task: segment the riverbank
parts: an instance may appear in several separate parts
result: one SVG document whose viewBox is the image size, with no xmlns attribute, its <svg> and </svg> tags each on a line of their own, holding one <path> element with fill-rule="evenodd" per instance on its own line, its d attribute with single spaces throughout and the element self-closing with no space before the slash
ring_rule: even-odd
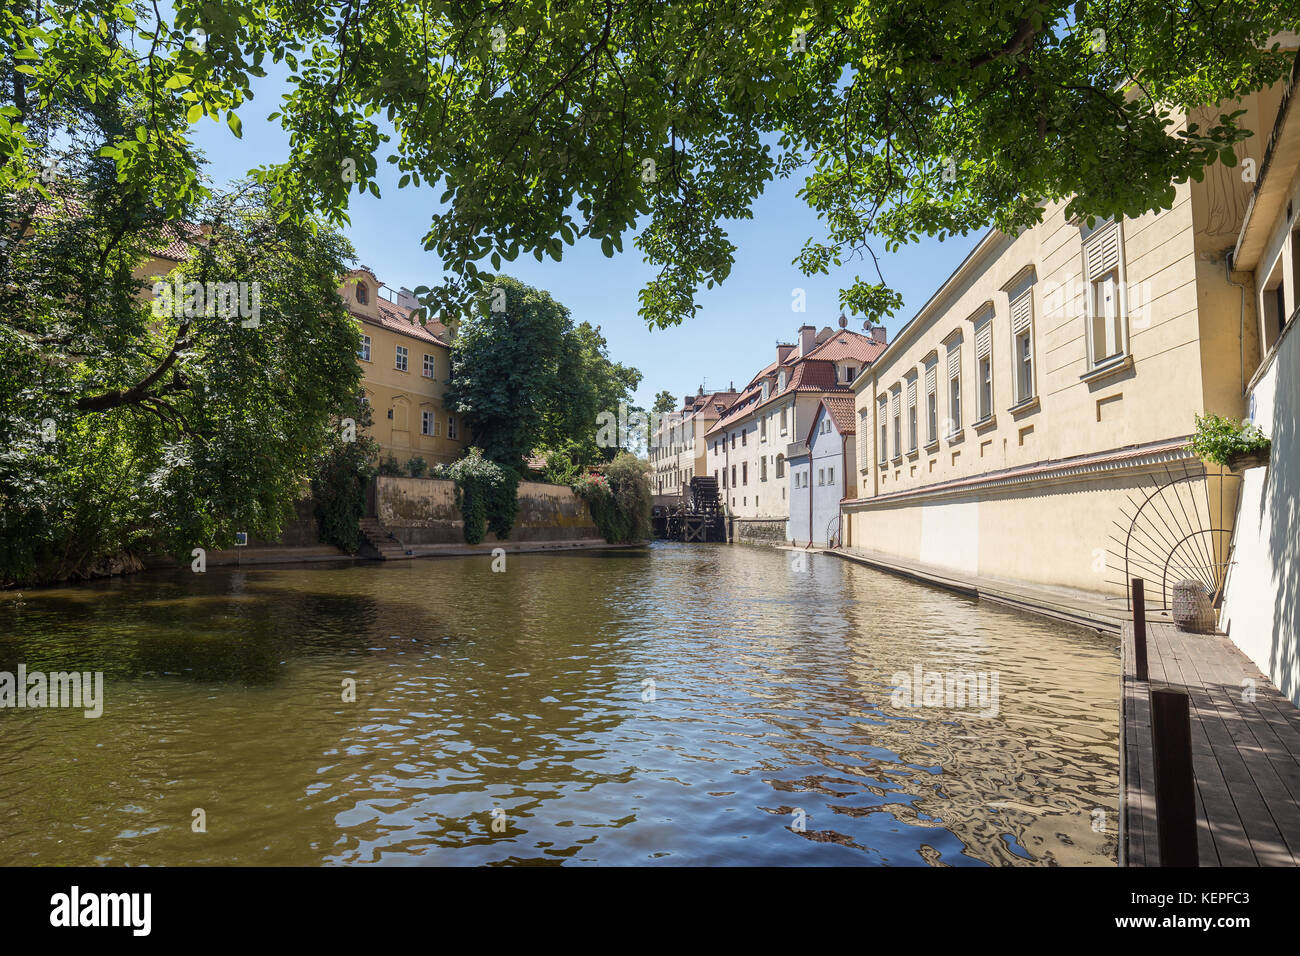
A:
<svg viewBox="0 0 1300 956">
<path fill-rule="evenodd" d="M 1131 620 L 1125 597 L 1082 591 L 1068 588 L 1040 586 L 986 576 L 970 575 L 928 565 L 900 560 L 894 556 L 850 548 L 832 549 L 794 548 L 784 544 L 782 550 L 825 554 L 911 580 L 939 587 L 977 600 L 988 601 L 1027 612 L 1117 635 L 1124 623 Z M 1170 620 L 1167 613 L 1150 611 L 1147 616 L 1153 621 Z"/>
<path fill-rule="evenodd" d="M 1225 635 L 1185 633 L 1166 623 L 1150 623 L 1147 644 L 1149 681 L 1137 678 L 1133 624 L 1123 627 L 1122 644 L 1121 782 L 1120 865 L 1138 867 L 1161 866 L 1155 802 L 1151 698 L 1152 689 L 1173 689 L 1187 694 L 1191 739 L 1191 764 L 1195 790 L 1196 856 L 1200 866 L 1300 866 L 1300 712 Z"/>
</svg>

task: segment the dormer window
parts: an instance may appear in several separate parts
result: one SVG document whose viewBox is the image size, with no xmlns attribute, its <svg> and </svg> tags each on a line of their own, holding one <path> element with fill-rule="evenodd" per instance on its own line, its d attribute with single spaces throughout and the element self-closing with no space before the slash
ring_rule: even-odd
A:
<svg viewBox="0 0 1300 956">
<path fill-rule="evenodd" d="M 783 369 L 779 374 L 777 388 L 778 392 L 783 392 L 786 387 L 786 373 Z"/>
<path fill-rule="evenodd" d="M 358 282 L 356 293 L 356 300 L 358 304 L 368 304 L 368 290 L 366 284 L 363 282 Z"/>
</svg>

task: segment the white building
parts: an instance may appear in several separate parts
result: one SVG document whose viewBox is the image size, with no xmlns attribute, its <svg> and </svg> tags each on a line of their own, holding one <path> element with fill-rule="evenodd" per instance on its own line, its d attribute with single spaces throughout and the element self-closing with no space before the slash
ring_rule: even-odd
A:
<svg viewBox="0 0 1300 956">
<path fill-rule="evenodd" d="M 754 376 L 716 424 L 706 434 L 706 472 L 717 477 L 724 504 L 735 520 L 734 535 L 739 540 L 778 542 L 787 541 L 787 525 L 790 516 L 789 485 L 786 464 L 789 445 L 803 439 L 823 398 L 828 395 L 852 396 L 851 382 L 886 348 L 884 328 L 874 329 L 868 334 L 805 325 L 798 330 L 798 344 L 777 344 L 776 360 Z"/>
</svg>

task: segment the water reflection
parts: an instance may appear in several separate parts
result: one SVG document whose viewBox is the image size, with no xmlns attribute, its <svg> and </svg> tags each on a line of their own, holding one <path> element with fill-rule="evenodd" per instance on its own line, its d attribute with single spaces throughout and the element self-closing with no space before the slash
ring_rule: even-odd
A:
<svg viewBox="0 0 1300 956">
<path fill-rule="evenodd" d="M 506 573 L 493 574 L 489 558 L 143 575 L 84 588 L 29 592 L 23 605 L 0 604 L 0 669 L 104 670 L 108 703 L 99 721 L 68 711 L 0 710 L 0 863 L 499 863 L 1112 864 L 1115 851 L 1117 735 L 1115 642 L 1090 632 L 975 603 L 830 558 L 813 556 L 802 571 L 783 553 L 739 547 L 658 545 L 640 552 L 510 556 Z M 927 669 L 999 672 L 998 716 L 982 719 L 974 711 L 894 706 L 892 674 Z M 190 828 L 196 807 L 206 813 L 207 833 Z M 343 700 L 348 680 L 355 681 L 356 702 Z"/>
</svg>

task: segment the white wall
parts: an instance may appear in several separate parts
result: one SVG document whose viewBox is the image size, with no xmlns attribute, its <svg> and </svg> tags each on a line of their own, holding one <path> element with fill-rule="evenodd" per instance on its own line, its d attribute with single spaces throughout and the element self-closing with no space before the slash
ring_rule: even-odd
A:
<svg viewBox="0 0 1300 956">
<path fill-rule="evenodd" d="M 1300 473 L 1300 334 L 1292 324 L 1280 340 L 1270 363 L 1251 392 L 1251 419 L 1273 440 L 1269 465 L 1250 469 L 1244 473 L 1237 517 L 1233 561 L 1228 573 L 1220 625 L 1238 647 L 1258 665 L 1293 703 L 1300 705 Z"/>
</svg>

